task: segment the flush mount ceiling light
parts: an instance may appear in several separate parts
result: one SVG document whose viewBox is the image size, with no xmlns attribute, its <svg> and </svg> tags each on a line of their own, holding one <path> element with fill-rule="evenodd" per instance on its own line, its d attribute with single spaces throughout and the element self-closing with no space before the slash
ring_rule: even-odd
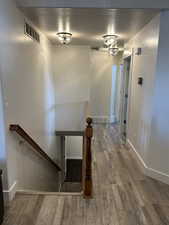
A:
<svg viewBox="0 0 169 225">
<path fill-rule="evenodd" d="M 107 35 L 103 35 L 104 43 L 107 47 L 108 46 L 114 45 L 118 42 L 117 41 L 118 36 L 113 34 L 112 35 L 108 34 Z"/>
<path fill-rule="evenodd" d="M 67 44 L 71 42 L 72 38 L 72 34 L 67 32 L 60 32 L 56 34 L 58 35 L 57 36 L 60 42 L 60 43 L 65 44 Z"/>
<path fill-rule="evenodd" d="M 116 46 L 114 47 L 110 47 L 109 50 L 109 54 L 113 56 L 116 56 L 118 53 L 119 52 L 119 48 Z"/>
</svg>

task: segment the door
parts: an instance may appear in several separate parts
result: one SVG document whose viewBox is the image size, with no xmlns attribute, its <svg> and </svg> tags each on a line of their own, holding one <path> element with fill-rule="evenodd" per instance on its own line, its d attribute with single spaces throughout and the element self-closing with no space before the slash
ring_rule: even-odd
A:
<svg viewBox="0 0 169 225">
<path fill-rule="evenodd" d="M 120 128 L 121 135 L 123 140 L 126 140 L 127 130 L 127 123 L 128 105 L 129 87 L 130 68 L 131 62 L 131 56 L 128 57 L 124 59 L 123 76 L 122 84 L 121 95 L 121 105 L 122 103 L 121 111 Z"/>
</svg>

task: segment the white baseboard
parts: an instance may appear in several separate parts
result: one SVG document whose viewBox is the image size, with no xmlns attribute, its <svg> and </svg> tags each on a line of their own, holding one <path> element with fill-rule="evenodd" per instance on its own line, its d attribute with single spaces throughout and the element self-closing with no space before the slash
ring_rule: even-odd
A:
<svg viewBox="0 0 169 225">
<path fill-rule="evenodd" d="M 132 153 L 134 157 L 137 161 L 142 171 L 145 175 L 160 181 L 169 185 L 169 175 L 159 171 L 152 168 L 149 168 L 146 164 L 142 158 L 136 150 L 134 146 L 130 140 L 128 139 L 127 138 L 127 143 L 131 149 L 132 150 L 131 153 Z"/>
<path fill-rule="evenodd" d="M 77 160 L 75 159 L 79 160 L 82 160 L 83 158 L 79 156 L 75 156 L 77 157 L 73 156 L 73 157 L 66 157 L 66 159 L 71 159 L 69 160 L 73 159 Z"/>
<path fill-rule="evenodd" d="M 80 192 L 52 192 L 38 191 L 34 190 L 36 191 L 30 190 L 17 190 L 17 194 L 32 195 L 47 195 L 62 196 L 80 196 L 84 193 Z"/>
<path fill-rule="evenodd" d="M 108 116 L 91 116 L 93 120 L 93 123 L 109 123 L 110 120 Z"/>
<path fill-rule="evenodd" d="M 134 158 L 135 158 L 138 163 L 140 167 L 140 168 L 144 174 L 146 174 L 147 166 L 142 158 L 137 151 L 132 143 L 129 139 L 127 139 L 127 143 L 131 150 L 132 148 L 132 151 L 131 152 Z"/>
<path fill-rule="evenodd" d="M 12 201 L 14 199 L 17 189 L 17 181 L 15 181 L 8 190 L 3 190 L 4 196 L 4 200 L 6 206 L 10 201 Z"/>
<path fill-rule="evenodd" d="M 168 175 L 164 173 L 151 168 L 148 168 L 146 174 L 148 176 L 160 181 L 169 185 L 169 175 Z"/>
</svg>

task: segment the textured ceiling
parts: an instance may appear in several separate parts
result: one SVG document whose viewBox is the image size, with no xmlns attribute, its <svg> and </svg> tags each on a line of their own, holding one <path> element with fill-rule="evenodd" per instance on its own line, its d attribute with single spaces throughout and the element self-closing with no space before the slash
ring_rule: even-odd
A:
<svg viewBox="0 0 169 225">
<path fill-rule="evenodd" d="M 67 31 L 73 33 L 73 39 L 71 43 L 73 45 L 81 45 L 98 46 L 98 47 L 102 46 L 103 42 L 102 36 L 105 34 L 117 34 L 119 37 L 119 42 L 122 44 L 127 41 L 143 27 L 147 23 L 160 11 L 154 10 L 148 10 L 114 9 L 78 9 L 44 8 L 22 8 L 22 10 L 26 16 L 46 34 L 49 40 L 50 40 L 55 44 L 59 44 L 56 35 L 57 32 Z"/>
</svg>

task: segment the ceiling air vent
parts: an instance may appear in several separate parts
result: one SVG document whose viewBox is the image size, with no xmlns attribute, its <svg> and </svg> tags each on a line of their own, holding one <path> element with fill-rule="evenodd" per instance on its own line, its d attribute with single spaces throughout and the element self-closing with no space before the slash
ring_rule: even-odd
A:
<svg viewBox="0 0 169 225">
<path fill-rule="evenodd" d="M 40 42 L 40 36 L 35 30 L 35 29 L 26 22 L 25 21 L 25 25 L 24 30 L 26 35 L 27 35 L 34 40 L 37 40 L 35 41 Z"/>
</svg>

